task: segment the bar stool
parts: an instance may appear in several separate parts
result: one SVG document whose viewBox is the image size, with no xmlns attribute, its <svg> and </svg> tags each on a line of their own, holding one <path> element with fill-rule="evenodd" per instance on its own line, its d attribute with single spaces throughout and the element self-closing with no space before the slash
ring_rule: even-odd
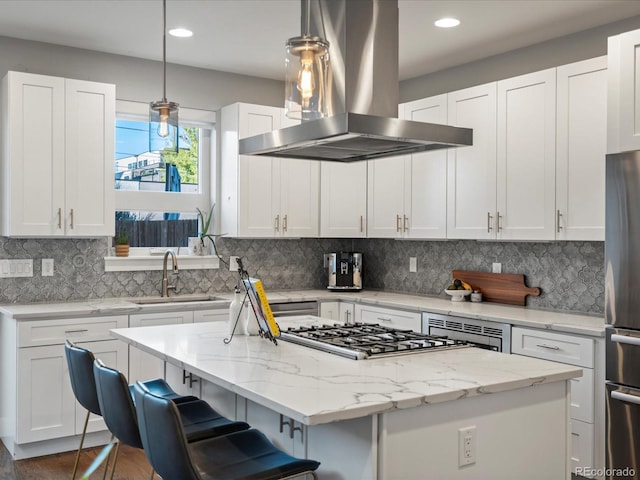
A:
<svg viewBox="0 0 640 480">
<path fill-rule="evenodd" d="M 250 429 L 189 444 L 181 423 L 177 406 L 171 402 L 153 394 L 138 381 L 134 387 L 137 415 L 141 438 L 146 455 L 154 469 L 165 480 L 234 480 L 238 479 L 271 480 L 290 478 L 308 474 L 317 480 L 316 470 L 321 464 L 317 461 L 294 458 L 278 449 L 258 430 Z"/>
<path fill-rule="evenodd" d="M 102 415 L 97 395 L 93 369 L 94 356 L 92 352 L 84 348 L 77 346 L 67 339 L 65 345 L 65 350 L 71 385 L 75 397 L 82 407 L 87 410 L 80 442 L 76 455 L 72 476 L 72 480 L 74 480 L 77 472 L 80 454 L 85 438 L 90 414 Z M 197 397 L 178 395 L 163 379 L 155 379 L 144 382 L 152 391 L 159 395 L 177 402 L 197 400 Z"/>
<path fill-rule="evenodd" d="M 98 359 L 93 362 L 93 371 L 98 399 L 103 418 L 108 428 L 118 440 L 111 477 L 115 471 L 120 442 L 142 450 L 143 446 L 140 436 L 134 402 L 126 379 L 122 373 L 115 369 L 107 367 Z M 177 406 L 180 422 L 187 434 L 187 441 L 193 442 L 248 429 L 249 425 L 244 422 L 238 422 L 227 419 L 214 410 L 207 402 L 198 399 L 176 403 L 169 399 L 164 399 Z M 152 391 L 147 384 L 142 383 L 148 391 Z"/>
</svg>

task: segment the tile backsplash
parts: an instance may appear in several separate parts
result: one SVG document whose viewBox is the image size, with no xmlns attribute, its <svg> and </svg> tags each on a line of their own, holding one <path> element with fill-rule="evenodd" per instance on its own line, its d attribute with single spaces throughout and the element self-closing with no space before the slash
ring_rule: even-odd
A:
<svg viewBox="0 0 640 480">
<path fill-rule="evenodd" d="M 377 239 L 355 239 L 245 240 L 221 238 L 217 240 L 218 251 L 226 262 L 231 254 L 240 256 L 250 275 L 261 278 L 268 290 L 325 288 L 327 280 L 322 254 L 334 251 L 358 251 L 364 254 L 364 288 L 425 295 L 445 296 L 442 291 L 451 279 L 451 271 L 455 269 L 490 271 L 492 262 L 501 262 L 503 273 L 521 273 L 526 275 L 527 285 L 542 288 L 541 297 L 528 297 L 528 305 L 533 307 L 602 314 L 604 310 L 604 242 L 550 242 L 546 243 L 451 241 L 401 241 Z M 17 239 L 0 237 L 0 259 L 34 259 L 34 276 L 29 278 L 0 278 L 0 303 L 17 303 L 79 300 L 128 296 L 159 295 L 162 271 L 124 272 L 105 272 L 103 258 L 110 250 L 110 238 L 90 239 Z M 217 270 L 181 270 L 177 286 L 180 293 L 231 292 L 239 277 L 222 263 Z M 42 258 L 54 258 L 54 277 L 41 276 Z M 409 257 L 417 257 L 417 272 L 409 273 Z"/>
</svg>

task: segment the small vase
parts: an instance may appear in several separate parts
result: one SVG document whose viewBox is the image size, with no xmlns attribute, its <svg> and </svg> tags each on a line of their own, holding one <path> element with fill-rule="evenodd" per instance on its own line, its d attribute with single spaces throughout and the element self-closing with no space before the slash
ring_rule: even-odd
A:
<svg viewBox="0 0 640 480">
<path fill-rule="evenodd" d="M 206 255 L 206 249 L 202 238 L 198 237 L 188 237 L 188 245 L 189 255 L 200 256 Z"/>
<path fill-rule="evenodd" d="M 123 245 L 119 244 L 115 246 L 115 253 L 117 257 L 128 257 L 129 253 L 129 245 Z"/>
</svg>

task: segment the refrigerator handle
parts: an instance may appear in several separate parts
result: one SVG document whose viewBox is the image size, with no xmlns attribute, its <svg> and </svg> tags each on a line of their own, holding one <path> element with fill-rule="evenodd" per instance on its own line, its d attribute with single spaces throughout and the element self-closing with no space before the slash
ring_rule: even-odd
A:
<svg viewBox="0 0 640 480">
<path fill-rule="evenodd" d="M 640 405 L 640 397 L 633 395 L 616 391 L 612 391 L 611 394 L 611 398 L 629 403 Z"/>
<path fill-rule="evenodd" d="M 612 342 L 623 343 L 632 345 L 636 346 L 640 346 L 640 338 L 617 334 L 612 334 L 611 336 L 611 340 Z"/>
</svg>

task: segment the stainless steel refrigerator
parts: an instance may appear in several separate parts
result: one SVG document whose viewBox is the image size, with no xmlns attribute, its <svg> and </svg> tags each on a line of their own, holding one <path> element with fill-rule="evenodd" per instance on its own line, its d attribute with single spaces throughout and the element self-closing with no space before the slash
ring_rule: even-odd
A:
<svg viewBox="0 0 640 480">
<path fill-rule="evenodd" d="M 640 151 L 606 156 L 606 227 L 605 250 L 605 322 L 611 325 L 606 330 L 606 455 L 607 479 L 624 479 L 637 478 L 640 473 Z"/>
</svg>

